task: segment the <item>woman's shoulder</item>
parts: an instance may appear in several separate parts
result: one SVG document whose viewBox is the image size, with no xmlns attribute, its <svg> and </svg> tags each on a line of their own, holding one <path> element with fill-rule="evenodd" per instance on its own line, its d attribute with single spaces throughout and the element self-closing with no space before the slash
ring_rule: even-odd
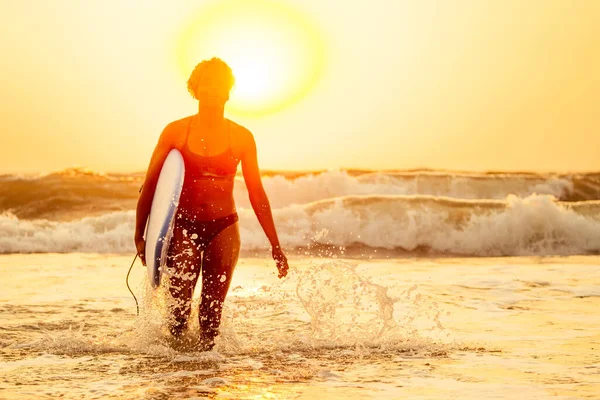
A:
<svg viewBox="0 0 600 400">
<path fill-rule="evenodd" d="M 231 126 L 230 131 L 230 139 L 232 150 L 234 154 L 238 159 L 242 159 L 244 154 L 254 153 L 255 149 L 255 144 L 253 135 L 251 131 L 245 127 L 229 119 L 228 120 Z"/>
<path fill-rule="evenodd" d="M 246 143 L 249 141 L 253 141 L 253 135 L 251 131 L 247 128 L 240 124 L 228 118 L 227 119 L 229 122 L 231 127 L 230 132 L 232 142 L 239 143 Z"/>
<path fill-rule="evenodd" d="M 163 130 L 162 136 L 164 140 L 169 142 L 176 148 L 183 143 L 187 125 L 188 125 L 191 116 L 187 116 L 168 123 Z"/>
<path fill-rule="evenodd" d="M 181 131 L 185 132 L 186 129 L 190 122 L 190 121 L 193 117 L 191 114 L 190 116 L 186 116 L 168 123 L 165 129 L 167 129 L 167 128 L 172 132 L 181 132 Z"/>
</svg>

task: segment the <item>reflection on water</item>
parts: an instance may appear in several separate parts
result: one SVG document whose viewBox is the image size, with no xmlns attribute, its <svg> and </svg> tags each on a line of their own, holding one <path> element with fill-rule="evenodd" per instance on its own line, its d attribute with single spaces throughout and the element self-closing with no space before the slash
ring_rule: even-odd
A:
<svg viewBox="0 0 600 400">
<path fill-rule="evenodd" d="M 164 325 L 169 300 L 161 289 L 154 292 L 143 283 L 135 288 L 142 296 L 141 315 L 136 318 L 134 304 L 121 282 L 127 265 L 126 257 L 71 255 L 16 255 L 0 257 L 0 279 L 11 284 L 0 298 L 0 312 L 3 322 L 0 328 L 0 388 L 3 398 L 150 398 L 382 398 L 411 396 L 479 398 L 519 396 L 526 390 L 535 398 L 555 393 L 568 399 L 593 394 L 594 385 L 600 382 L 600 357 L 589 349 L 600 345 L 599 322 L 590 318 L 600 296 L 600 261 L 599 257 L 409 260 L 366 261 L 291 259 L 292 270 L 287 280 L 276 280 L 274 267 L 269 260 L 240 260 L 226 305 L 221 333 L 213 352 L 200 353 L 175 347 Z M 191 315 L 190 338 L 198 334 L 197 314 Z M 134 282 L 144 282 L 145 271 L 138 269 L 132 275 Z"/>
</svg>

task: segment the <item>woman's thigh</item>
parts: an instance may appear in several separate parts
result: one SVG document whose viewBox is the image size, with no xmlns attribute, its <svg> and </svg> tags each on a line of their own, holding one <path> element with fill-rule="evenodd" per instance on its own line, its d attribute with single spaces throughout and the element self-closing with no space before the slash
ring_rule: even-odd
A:
<svg viewBox="0 0 600 400">
<path fill-rule="evenodd" d="M 238 222 L 236 222 L 223 230 L 209 243 L 204 252 L 202 263 L 202 299 L 208 298 L 223 302 L 225 298 L 230 285 L 233 272 L 238 260 L 240 248 L 240 239 Z"/>
<path fill-rule="evenodd" d="M 193 233 L 188 227 L 176 224 L 174 228 L 168 251 L 166 276 L 167 275 L 170 281 L 169 289 L 172 295 L 177 298 L 183 297 L 187 298 L 191 298 L 195 286 L 199 277 L 202 258 L 202 254 L 198 248 L 198 244 L 191 238 Z"/>
</svg>

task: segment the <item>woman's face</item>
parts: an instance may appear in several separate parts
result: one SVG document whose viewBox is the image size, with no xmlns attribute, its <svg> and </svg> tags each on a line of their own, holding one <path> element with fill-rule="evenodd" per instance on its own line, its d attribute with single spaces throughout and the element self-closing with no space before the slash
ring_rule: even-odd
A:
<svg viewBox="0 0 600 400">
<path fill-rule="evenodd" d="M 222 106 L 229 98 L 229 90 L 225 84 L 215 79 L 211 79 L 208 76 L 207 79 L 202 80 L 199 84 L 197 88 L 196 92 L 198 99 L 201 103 L 205 105 Z"/>
</svg>

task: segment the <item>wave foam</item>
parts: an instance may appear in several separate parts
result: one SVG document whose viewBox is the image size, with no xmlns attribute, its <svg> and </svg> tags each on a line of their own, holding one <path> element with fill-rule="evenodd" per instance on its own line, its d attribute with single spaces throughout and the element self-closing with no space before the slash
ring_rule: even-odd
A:
<svg viewBox="0 0 600 400">
<path fill-rule="evenodd" d="M 342 247 L 357 246 L 407 251 L 428 251 L 439 254 L 490 256 L 513 255 L 587 254 L 600 252 L 600 201 L 573 203 L 556 202 L 551 196 L 533 195 L 523 199 L 516 196 L 509 196 L 504 200 L 461 200 L 430 196 L 348 196 L 301 205 L 294 205 L 274 210 L 274 217 L 282 245 L 289 249 L 298 248 L 311 249 L 321 245 Z M 43 220 L 24 220 L 7 213 L 0 215 L 0 253 L 61 252 L 135 253 L 133 241 L 135 211 L 114 212 L 67 222 Z M 268 249 L 268 242 L 252 210 L 247 208 L 239 208 L 242 250 Z"/>
</svg>

